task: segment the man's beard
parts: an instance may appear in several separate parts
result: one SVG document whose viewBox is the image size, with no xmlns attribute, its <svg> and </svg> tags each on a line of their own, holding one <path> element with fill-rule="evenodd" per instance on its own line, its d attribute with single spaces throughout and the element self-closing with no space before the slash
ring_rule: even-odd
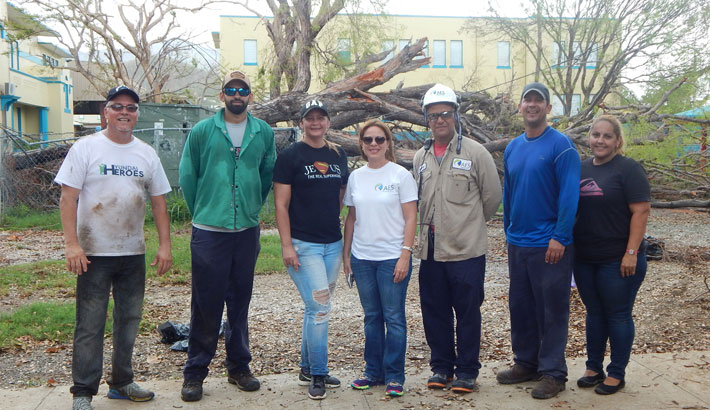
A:
<svg viewBox="0 0 710 410">
<path fill-rule="evenodd" d="M 248 104 L 249 103 L 244 103 L 240 105 L 238 105 L 230 103 L 225 103 L 225 107 L 232 113 L 236 115 L 242 114 L 247 108 Z"/>
</svg>

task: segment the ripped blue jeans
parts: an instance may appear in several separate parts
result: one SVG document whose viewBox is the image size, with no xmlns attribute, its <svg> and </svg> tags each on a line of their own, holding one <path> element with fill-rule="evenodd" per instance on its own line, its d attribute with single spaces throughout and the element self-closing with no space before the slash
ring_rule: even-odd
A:
<svg viewBox="0 0 710 410">
<path fill-rule="evenodd" d="M 310 370 L 311 375 L 328 375 L 328 351 L 327 353 L 329 315 L 331 308 L 331 302 L 342 260 L 342 240 L 332 243 L 325 244 L 315 243 L 291 239 L 299 259 L 300 266 L 297 272 L 290 266 L 288 272 L 297 287 L 305 306 L 302 330 L 301 355 L 300 368 L 306 370 Z"/>
</svg>

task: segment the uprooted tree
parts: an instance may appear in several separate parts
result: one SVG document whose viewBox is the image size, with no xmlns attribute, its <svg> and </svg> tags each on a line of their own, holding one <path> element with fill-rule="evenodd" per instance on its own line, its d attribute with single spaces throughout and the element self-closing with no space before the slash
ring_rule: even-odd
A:
<svg viewBox="0 0 710 410">
<path fill-rule="evenodd" d="M 254 115 L 272 124 L 285 122 L 298 123 L 300 105 L 308 99 L 317 97 L 327 104 L 331 118 L 331 130 L 328 135 L 330 139 L 342 145 L 348 154 L 354 156 L 359 155 L 357 139 L 351 131 L 369 118 L 379 118 L 389 121 L 397 133 L 424 129 L 426 125 L 420 104 L 421 95 L 433 84 L 410 87 L 400 87 L 387 91 L 371 91 L 374 87 L 384 84 L 398 74 L 413 70 L 430 62 L 429 57 L 423 57 L 422 50 L 427 42 L 425 37 L 405 47 L 390 60 L 371 71 L 333 83 L 315 94 L 308 94 L 304 92 L 287 92 L 264 103 L 255 104 L 250 110 Z M 522 132 L 522 122 L 516 117 L 518 97 L 504 94 L 492 97 L 483 92 L 458 91 L 461 97 L 460 116 L 464 136 L 480 142 L 492 153 L 501 153 L 511 139 Z M 651 123 L 657 123 L 660 128 L 673 126 L 679 122 L 709 127 L 710 121 L 657 113 L 658 108 L 673 91 L 675 86 L 653 106 L 643 105 L 632 105 L 616 107 L 599 106 L 603 111 L 616 115 L 625 123 L 634 123 L 642 120 Z M 706 168 L 688 169 L 686 174 L 675 173 L 676 177 L 668 184 L 684 182 L 686 196 L 701 198 L 710 197 L 710 176 Z M 562 119 L 559 128 L 576 142 L 582 151 L 586 151 L 586 138 L 592 121 L 578 121 L 575 117 Z M 398 142 L 397 147 L 398 162 L 409 167 L 418 143 Z M 650 176 L 667 181 L 674 173 L 661 170 L 661 166 L 648 163 L 647 167 L 654 167 L 649 172 Z M 700 165 L 706 152 L 697 154 L 696 162 Z M 276 145 L 285 145 L 282 141 Z"/>
</svg>

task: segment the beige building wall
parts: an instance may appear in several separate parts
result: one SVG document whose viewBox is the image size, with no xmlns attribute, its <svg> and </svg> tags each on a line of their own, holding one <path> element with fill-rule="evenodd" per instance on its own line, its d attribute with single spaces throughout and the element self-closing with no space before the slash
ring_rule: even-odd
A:
<svg viewBox="0 0 710 410">
<path fill-rule="evenodd" d="M 485 91 L 492 95 L 509 94 L 513 100 L 517 100 L 525 84 L 534 81 L 535 60 L 522 43 L 514 41 L 491 30 L 485 30 L 485 18 L 476 19 L 476 29 L 464 31 L 464 25 L 472 19 L 465 17 L 396 16 L 385 17 L 371 16 L 382 20 L 381 40 L 393 42 L 398 47 L 401 41 L 417 40 L 423 37 L 428 37 L 427 55 L 433 58 L 443 48 L 444 58 L 411 72 L 401 74 L 374 90 L 381 91 L 393 89 L 402 81 L 406 87 L 440 82 L 459 90 Z M 261 19 L 247 16 L 220 16 L 220 32 L 214 34 L 216 47 L 220 50 L 222 66 L 226 69 L 242 69 L 254 78 L 267 61 L 271 52 L 271 43 Z M 256 63 L 245 54 L 245 40 L 252 43 L 256 41 Z M 543 38 L 543 52 L 551 54 L 553 50 L 553 41 L 549 38 Z M 498 43 L 507 43 L 509 57 L 504 65 L 499 59 L 506 53 L 498 54 L 507 47 Z M 323 88 L 314 75 L 310 92 L 315 92 Z M 335 24 L 351 24 L 345 15 L 338 15 Z M 337 41 L 332 34 L 321 33 L 316 41 L 326 37 L 328 42 Z M 318 44 L 322 48 L 335 46 Z"/>
</svg>

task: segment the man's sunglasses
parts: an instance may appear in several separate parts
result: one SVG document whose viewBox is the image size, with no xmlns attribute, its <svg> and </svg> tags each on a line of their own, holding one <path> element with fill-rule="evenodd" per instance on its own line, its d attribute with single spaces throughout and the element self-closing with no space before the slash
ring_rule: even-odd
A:
<svg viewBox="0 0 710 410">
<path fill-rule="evenodd" d="M 138 111 L 139 107 L 139 106 L 134 104 L 126 105 L 115 103 L 117 104 L 112 104 L 108 106 L 110 109 L 116 112 L 120 112 L 125 108 L 128 112 L 133 113 Z"/>
<path fill-rule="evenodd" d="M 374 141 L 379 145 L 384 144 L 386 140 L 387 139 L 383 136 L 376 136 L 378 137 L 374 137 Z M 373 141 L 373 137 L 367 136 L 361 138 L 364 143 L 368 145 L 372 143 Z"/>
<path fill-rule="evenodd" d="M 443 111 L 445 112 L 437 113 L 428 113 L 427 116 L 427 120 L 433 122 L 437 121 L 440 117 L 441 118 L 445 120 L 449 119 L 453 117 L 454 113 L 453 111 Z"/>
<path fill-rule="evenodd" d="M 225 87 L 223 90 L 224 94 L 228 96 L 233 96 L 237 94 L 237 92 L 240 96 L 245 97 L 249 95 L 251 90 L 247 87 L 242 87 L 238 88 L 232 87 Z"/>
</svg>

